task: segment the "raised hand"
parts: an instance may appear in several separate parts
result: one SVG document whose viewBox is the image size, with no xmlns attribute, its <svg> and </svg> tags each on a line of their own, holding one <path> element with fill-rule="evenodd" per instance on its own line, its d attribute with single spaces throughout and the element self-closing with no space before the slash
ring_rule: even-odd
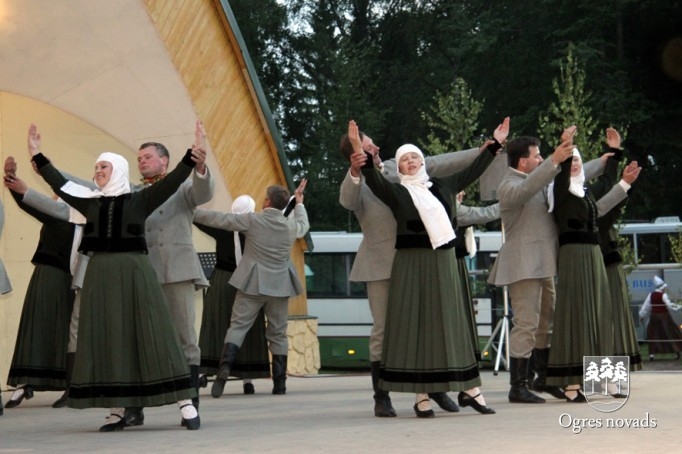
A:
<svg viewBox="0 0 682 454">
<path fill-rule="evenodd" d="M 575 135 L 577 131 L 577 126 L 573 125 L 565 129 L 564 130 L 561 136 L 561 141 L 564 142 L 570 140 L 572 144 L 573 137 L 575 136 Z"/>
<path fill-rule="evenodd" d="M 363 166 L 364 166 L 368 158 L 362 147 L 362 143 L 359 134 L 359 128 L 354 120 L 350 120 L 348 124 L 348 138 L 355 152 L 350 157 L 351 169 L 350 169 L 352 177 L 359 177 Z"/>
<path fill-rule="evenodd" d="M 302 204 L 304 199 L 304 191 L 307 184 L 307 179 L 303 178 L 298 186 L 295 191 L 295 195 L 296 203 L 298 204 Z"/>
<path fill-rule="evenodd" d="M 505 117 L 503 121 L 494 131 L 493 136 L 500 144 L 504 144 L 507 138 L 509 133 L 510 119 L 509 117 Z"/>
<path fill-rule="evenodd" d="M 195 170 L 200 174 L 204 175 L 206 171 L 205 161 L 206 159 L 206 134 L 202 121 L 197 120 L 195 124 L 195 140 L 192 149 L 192 160 L 196 163 Z"/>
<path fill-rule="evenodd" d="M 6 176 L 14 177 L 16 176 L 17 166 L 16 162 L 12 156 L 10 156 L 6 158 L 4 166 L 4 172 Z"/>
<path fill-rule="evenodd" d="M 618 132 L 613 128 L 610 127 L 606 129 L 606 139 L 607 143 L 610 148 L 621 149 L 621 138 Z"/>
<path fill-rule="evenodd" d="M 31 124 L 28 131 L 28 136 L 27 141 L 29 153 L 33 156 L 41 152 L 39 149 L 41 145 L 41 136 L 38 132 L 36 124 Z"/>
<path fill-rule="evenodd" d="M 632 161 L 624 168 L 623 173 L 622 179 L 627 183 L 631 185 L 638 177 L 641 171 L 641 167 L 639 166 L 637 161 Z"/>
<path fill-rule="evenodd" d="M 571 139 L 562 142 L 555 150 L 550 157 L 554 164 L 557 165 L 572 157 L 574 147 Z"/>
</svg>

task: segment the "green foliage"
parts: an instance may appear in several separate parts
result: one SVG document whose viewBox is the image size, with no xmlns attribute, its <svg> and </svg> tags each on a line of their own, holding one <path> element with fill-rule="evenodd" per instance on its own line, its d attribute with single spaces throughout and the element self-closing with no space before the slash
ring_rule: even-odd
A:
<svg viewBox="0 0 682 454">
<path fill-rule="evenodd" d="M 475 99 L 465 80 L 457 76 L 450 87 L 449 92 L 445 93 L 437 92 L 433 100 L 434 104 L 429 108 L 430 112 L 422 112 L 421 117 L 426 123 L 430 130 L 425 141 L 419 140 L 420 145 L 434 155 L 445 153 L 450 151 L 461 150 L 473 147 L 474 143 L 478 140 L 475 136 L 478 129 L 478 118 L 484 104 Z"/>
<path fill-rule="evenodd" d="M 586 87 L 586 74 L 575 54 L 574 46 L 569 45 L 565 59 L 560 65 L 560 76 L 552 81 L 553 92 L 557 99 L 551 103 L 547 111 L 539 115 L 539 124 L 540 138 L 550 145 L 551 150 L 555 148 L 560 144 L 560 138 L 564 129 L 572 125 L 577 125 L 577 133 L 573 140 L 574 143 L 580 151 L 584 162 L 599 156 L 599 134 L 596 130 L 598 122 L 593 118 L 592 109 L 590 103 L 591 93 Z"/>
<path fill-rule="evenodd" d="M 670 243 L 671 253 L 675 261 L 682 265 L 682 229 L 676 234 L 672 234 L 668 236 Z"/>
</svg>

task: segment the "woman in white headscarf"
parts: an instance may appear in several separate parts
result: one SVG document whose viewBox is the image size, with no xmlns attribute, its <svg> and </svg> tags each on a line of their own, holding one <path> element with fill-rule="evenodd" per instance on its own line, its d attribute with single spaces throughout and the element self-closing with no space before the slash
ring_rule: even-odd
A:
<svg viewBox="0 0 682 454">
<path fill-rule="evenodd" d="M 642 321 L 648 319 L 646 334 L 648 343 L 649 355 L 649 360 L 653 362 L 656 354 L 663 353 L 675 353 L 675 358 L 679 360 L 682 350 L 682 332 L 671 316 L 670 311 L 677 311 L 681 309 L 680 305 L 673 303 L 666 293 L 668 285 L 658 276 L 654 276 L 654 291 L 647 296 L 640 309 L 639 316 Z"/>
<path fill-rule="evenodd" d="M 555 311 L 552 344 L 549 354 L 546 385 L 564 387 L 567 402 L 587 402 L 580 389 L 583 373 L 583 356 L 612 355 L 614 347 L 613 324 L 608 315 L 612 310 L 608 282 L 599 244 L 597 218 L 607 212 L 626 197 L 627 191 L 640 173 L 636 161 L 627 166 L 622 180 L 614 186 L 617 173 L 617 161 L 611 157 L 607 160 L 604 176 L 595 183 L 586 188 L 582 160 L 576 147 L 572 157 L 561 164 L 561 170 L 548 190 L 549 205 L 558 228 L 559 246 Z M 610 204 L 597 203 L 612 188 L 615 196 L 603 199 Z"/>
<path fill-rule="evenodd" d="M 243 234 L 210 226 L 201 222 L 202 213 L 210 210 L 198 209 L 193 224 L 216 240 L 216 264 L 210 279 L 210 287 L 205 291 L 199 344 L 201 355 L 200 371 L 203 375 L 200 380 L 202 387 L 206 386 L 206 376 L 213 376 L 218 372 L 225 335 L 230 325 L 232 310 L 237 289 L 228 283 L 240 260 L 245 246 L 245 238 Z M 234 364 L 230 370 L 231 374 L 243 380 L 243 394 L 255 394 L 255 389 L 251 379 L 258 378 L 267 378 L 271 375 L 265 330 L 265 314 L 261 310 L 256 320 L 246 336 Z M 238 214 L 255 212 L 256 203 L 249 195 L 241 195 L 235 199 L 232 205 L 232 212 Z"/>
<path fill-rule="evenodd" d="M 401 183 L 388 183 L 374 167 L 372 158 L 366 160 L 362 175 L 370 189 L 390 208 L 397 222 L 396 254 L 394 259 L 389 290 L 389 301 L 381 363 L 379 387 L 384 390 L 416 393 L 415 414 L 419 417 L 433 417 L 434 413 L 429 404 L 428 393 L 459 391 L 458 400 L 460 406 L 470 406 L 482 414 L 491 414 L 495 411 L 487 406 L 478 388 L 481 384 L 473 337 L 471 331 L 468 302 L 459 277 L 459 264 L 455 255 L 455 244 L 456 194 L 477 179 L 492 161 L 501 145 L 497 142 L 487 147 L 466 170 L 444 179 L 430 179 L 425 170 L 423 154 L 416 146 L 409 144 L 399 147 L 395 158 Z M 348 134 L 356 153 L 362 153 L 357 126 L 351 120 Z"/>
<path fill-rule="evenodd" d="M 144 407 L 164 405 L 177 402 L 182 416 L 182 422 L 190 431 L 200 427 L 199 415 L 191 400 L 197 394 L 156 275 L 148 258 L 144 232 L 145 219 L 179 188 L 197 163 L 205 160 L 205 151 L 194 146 L 171 173 L 155 185 L 131 194 L 127 161 L 119 155 L 105 152 L 96 160 L 94 180 L 98 189 L 92 190 L 67 181 L 39 150 L 41 141 L 35 125 L 30 125 L 28 137 L 29 151 L 41 175 L 61 198 L 85 217 L 85 224 L 79 250 L 90 257 L 82 288 L 77 351 L 69 396 L 69 406 L 73 408 L 110 407 L 110 413 L 100 431 L 105 432 L 120 430 L 125 426 L 124 407 Z"/>
</svg>

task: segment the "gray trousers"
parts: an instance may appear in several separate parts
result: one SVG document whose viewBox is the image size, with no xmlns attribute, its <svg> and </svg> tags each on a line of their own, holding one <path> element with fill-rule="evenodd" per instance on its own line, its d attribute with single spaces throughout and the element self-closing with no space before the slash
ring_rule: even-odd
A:
<svg viewBox="0 0 682 454">
<path fill-rule="evenodd" d="M 78 331 L 79 317 L 81 294 L 81 289 L 78 287 L 75 291 L 75 297 L 71 317 L 69 331 L 69 340 L 67 349 L 67 353 L 75 353 L 77 350 L 77 335 Z"/>
<path fill-rule="evenodd" d="M 176 283 L 162 284 L 161 286 L 170 314 L 179 337 L 180 343 L 184 353 L 188 365 L 194 365 L 199 366 L 201 358 L 195 326 L 195 287 L 193 281 L 185 281 Z"/>
<path fill-rule="evenodd" d="M 389 278 L 384 280 L 366 282 L 369 305 L 373 321 L 373 325 L 370 334 L 369 345 L 370 361 L 373 362 L 381 360 L 388 301 L 388 295 L 390 282 Z"/>
<path fill-rule="evenodd" d="M 288 321 L 288 297 L 277 297 L 258 295 L 250 295 L 237 290 L 232 313 L 230 326 L 226 334 L 225 343 L 231 343 L 240 347 L 248 331 L 252 326 L 261 308 L 263 308 L 267 319 L 266 334 L 270 352 L 274 355 L 288 355 L 287 325 Z"/>
<path fill-rule="evenodd" d="M 510 356 L 516 358 L 530 358 L 533 348 L 543 349 L 550 346 L 553 323 L 555 300 L 555 289 L 553 277 L 538 279 L 528 279 L 515 282 L 508 286 L 510 300 L 513 313 L 513 327 L 510 333 L 509 345 L 510 349 Z"/>
</svg>

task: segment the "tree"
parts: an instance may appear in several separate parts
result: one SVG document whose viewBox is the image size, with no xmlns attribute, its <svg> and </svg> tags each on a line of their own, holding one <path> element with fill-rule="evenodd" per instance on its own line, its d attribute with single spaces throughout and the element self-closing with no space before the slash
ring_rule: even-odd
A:
<svg viewBox="0 0 682 454">
<path fill-rule="evenodd" d="M 553 149 L 559 145 L 562 131 L 568 126 L 577 125 L 577 133 L 573 140 L 575 145 L 580 151 L 584 162 L 598 156 L 600 151 L 601 135 L 596 132 L 597 122 L 593 117 L 590 102 L 591 94 L 586 88 L 586 75 L 575 55 L 574 46 L 569 46 L 567 52 L 565 60 L 560 66 L 560 76 L 552 81 L 553 92 L 556 96 L 557 100 L 551 103 L 546 112 L 541 114 L 539 120 L 539 136 Z"/>
</svg>

